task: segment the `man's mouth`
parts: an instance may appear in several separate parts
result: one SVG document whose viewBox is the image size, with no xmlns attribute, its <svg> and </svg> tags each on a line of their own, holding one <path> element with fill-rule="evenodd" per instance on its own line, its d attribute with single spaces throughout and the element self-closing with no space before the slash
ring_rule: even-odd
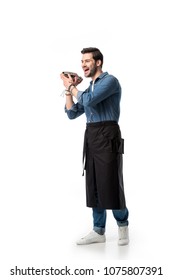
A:
<svg viewBox="0 0 173 280">
<path fill-rule="evenodd" d="M 84 74 L 87 75 L 89 72 L 89 68 L 85 68 L 84 70 Z"/>
</svg>

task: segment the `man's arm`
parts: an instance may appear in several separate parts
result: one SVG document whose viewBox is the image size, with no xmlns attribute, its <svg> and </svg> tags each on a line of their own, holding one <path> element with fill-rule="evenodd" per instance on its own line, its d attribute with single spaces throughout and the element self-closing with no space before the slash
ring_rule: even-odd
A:
<svg viewBox="0 0 173 280">
<path fill-rule="evenodd" d="M 63 81 L 63 83 L 66 89 L 66 92 L 65 97 L 66 95 L 65 111 L 70 119 L 74 119 L 78 117 L 84 113 L 84 106 L 78 103 L 75 103 L 73 100 L 73 96 L 76 97 L 77 95 L 78 90 L 75 85 L 79 83 L 77 81 L 72 79 L 69 74 L 69 77 L 67 77 L 62 73 L 60 76 Z"/>
<path fill-rule="evenodd" d="M 66 104 L 65 105 L 67 110 L 70 110 L 74 104 L 74 102 L 71 94 L 65 94 L 66 98 Z"/>
<path fill-rule="evenodd" d="M 117 79 L 113 76 L 110 75 L 106 77 L 98 84 L 95 84 L 94 90 L 93 91 L 91 90 L 86 92 L 76 91 L 74 87 L 74 89 L 72 89 L 72 93 L 77 99 L 78 103 L 79 103 L 85 107 L 90 106 L 94 106 L 101 102 L 105 99 L 112 95 L 116 94 L 117 96 L 121 95 L 121 88 L 119 83 Z"/>
</svg>

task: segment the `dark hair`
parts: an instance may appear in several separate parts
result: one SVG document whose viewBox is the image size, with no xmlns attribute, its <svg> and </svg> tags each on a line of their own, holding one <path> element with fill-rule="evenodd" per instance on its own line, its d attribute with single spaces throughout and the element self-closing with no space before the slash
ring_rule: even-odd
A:
<svg viewBox="0 0 173 280">
<path fill-rule="evenodd" d="M 100 60 L 101 60 L 101 68 L 103 64 L 103 55 L 98 48 L 90 47 L 87 48 L 83 48 L 81 52 L 83 54 L 88 53 L 92 53 L 93 57 L 93 58 L 95 61 Z"/>
</svg>

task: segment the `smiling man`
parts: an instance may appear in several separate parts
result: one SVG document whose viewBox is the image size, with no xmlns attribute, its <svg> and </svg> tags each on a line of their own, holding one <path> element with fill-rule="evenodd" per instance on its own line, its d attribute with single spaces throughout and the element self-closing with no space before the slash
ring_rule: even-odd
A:
<svg viewBox="0 0 173 280">
<path fill-rule="evenodd" d="M 99 49 L 90 47 L 92 48 L 85 48 L 81 51 L 82 55 L 81 63 L 85 78 L 91 78 L 90 84 L 86 90 L 80 92 L 77 88 L 78 83 L 71 78 L 61 74 L 61 78 L 66 89 L 66 102 L 65 111 L 70 119 L 74 119 L 85 113 L 86 117 L 86 128 L 84 142 L 84 150 L 83 155 L 86 180 L 86 206 L 92 208 L 93 224 L 93 229 L 89 234 L 77 241 L 77 245 L 82 245 L 94 243 L 100 243 L 105 242 L 106 216 L 107 209 L 111 209 L 118 226 L 118 245 L 127 245 L 129 242 L 128 223 L 128 217 L 129 213 L 126 204 L 123 181 L 122 156 L 124 149 L 124 142 L 121 136 L 120 128 L 118 123 L 120 114 L 121 86 L 117 78 L 107 72 L 102 72 L 103 60 L 103 56 Z"/>
</svg>

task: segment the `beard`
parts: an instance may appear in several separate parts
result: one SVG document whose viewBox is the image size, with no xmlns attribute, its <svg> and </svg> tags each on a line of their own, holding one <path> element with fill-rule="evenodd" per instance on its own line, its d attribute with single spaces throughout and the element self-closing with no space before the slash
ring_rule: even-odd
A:
<svg viewBox="0 0 173 280">
<path fill-rule="evenodd" d="M 88 74 L 87 77 L 91 77 L 91 78 L 96 74 L 97 70 L 97 66 L 95 64 Z"/>
</svg>

